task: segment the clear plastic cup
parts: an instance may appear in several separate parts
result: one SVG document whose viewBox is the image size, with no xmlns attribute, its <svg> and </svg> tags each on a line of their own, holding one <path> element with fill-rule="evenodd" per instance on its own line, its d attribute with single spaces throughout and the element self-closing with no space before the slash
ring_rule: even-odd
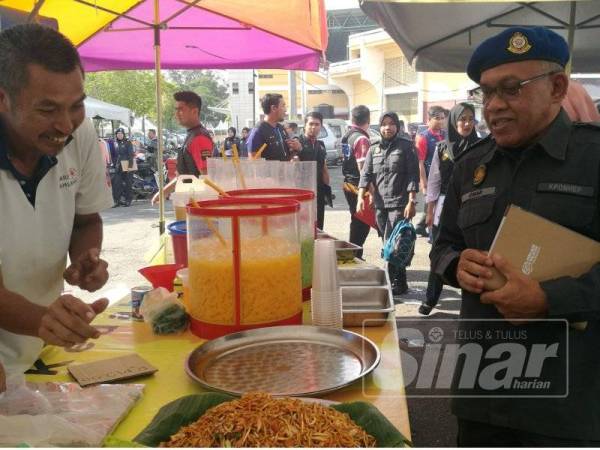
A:
<svg viewBox="0 0 600 450">
<path fill-rule="evenodd" d="M 311 292 L 311 310 L 312 324 L 316 326 L 324 326 L 329 327 L 342 328 L 343 321 L 342 314 L 341 294 L 340 290 L 327 292 L 318 292 L 313 289 Z"/>
<path fill-rule="evenodd" d="M 316 239 L 314 245 L 313 269 L 312 286 L 313 292 L 330 292 L 339 291 L 339 287 L 337 263 L 335 248 L 335 241 L 326 239 Z"/>
</svg>

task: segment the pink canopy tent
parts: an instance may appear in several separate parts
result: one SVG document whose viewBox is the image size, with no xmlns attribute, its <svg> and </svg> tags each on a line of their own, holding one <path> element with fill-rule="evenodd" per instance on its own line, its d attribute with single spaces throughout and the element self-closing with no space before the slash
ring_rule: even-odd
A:
<svg viewBox="0 0 600 450">
<path fill-rule="evenodd" d="M 289 10 L 303 6 L 286 4 L 284 8 L 273 3 L 268 10 L 262 11 L 250 2 L 241 2 L 237 17 L 231 17 L 205 8 L 206 1 L 186 3 L 176 0 L 160 0 L 160 18 L 163 25 L 160 29 L 161 67 L 165 69 L 199 69 L 279 68 L 284 69 L 318 70 L 321 56 L 326 44 L 321 35 L 311 36 L 310 29 L 312 20 L 321 20 L 318 16 L 312 17 L 307 7 L 311 2 L 303 1 L 306 10 L 296 18 L 290 16 Z M 87 71 L 126 69 L 154 69 L 155 65 L 153 24 L 155 11 L 153 1 L 143 1 L 112 22 L 109 27 L 91 36 L 77 46 Z M 301 42 L 294 40 L 295 36 L 280 35 L 276 25 L 282 20 L 288 21 L 295 20 L 288 26 L 303 28 L 307 31 Z M 263 15 L 257 25 L 250 24 L 254 15 Z M 265 12 L 272 20 L 271 30 L 264 29 L 267 25 Z M 92 8 L 99 7 L 90 2 Z"/>
<path fill-rule="evenodd" d="M 326 15 L 323 0 L 293 0 L 266 2 L 249 0 L 36 0 L 2 0 L 2 6 L 29 13 L 29 20 L 34 20 L 38 14 L 49 20 L 56 20 L 59 30 L 73 41 L 79 50 L 86 71 L 140 69 L 156 69 L 157 135 L 162 136 L 162 119 L 160 69 L 218 69 L 269 68 L 317 70 L 327 45 Z M 158 161 L 160 194 L 159 211 L 159 232 L 165 231 L 162 165 L 163 145 L 159 138 Z"/>
</svg>

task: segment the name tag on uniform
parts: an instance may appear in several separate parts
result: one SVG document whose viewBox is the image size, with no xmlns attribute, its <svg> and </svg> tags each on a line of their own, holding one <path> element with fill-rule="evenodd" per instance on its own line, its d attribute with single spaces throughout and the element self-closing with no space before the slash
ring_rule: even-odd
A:
<svg viewBox="0 0 600 450">
<path fill-rule="evenodd" d="M 537 188 L 537 192 L 546 192 L 568 194 L 586 197 L 594 197 L 594 190 L 593 186 L 585 186 L 566 183 L 552 182 L 544 182 L 538 184 Z"/>
<path fill-rule="evenodd" d="M 480 189 L 472 191 L 463 195 L 461 198 L 462 203 L 465 203 L 467 201 L 472 200 L 483 197 L 493 195 L 497 192 L 495 187 L 488 187 L 486 188 Z"/>
</svg>

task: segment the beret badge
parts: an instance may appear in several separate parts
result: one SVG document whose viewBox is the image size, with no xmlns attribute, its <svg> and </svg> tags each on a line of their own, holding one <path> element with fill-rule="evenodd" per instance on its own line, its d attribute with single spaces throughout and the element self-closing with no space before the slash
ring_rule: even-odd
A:
<svg viewBox="0 0 600 450">
<path fill-rule="evenodd" d="M 532 47 L 529 42 L 527 38 L 524 34 L 519 32 L 515 32 L 509 39 L 509 45 L 507 49 L 510 52 L 514 54 L 524 54 L 528 52 Z"/>
</svg>

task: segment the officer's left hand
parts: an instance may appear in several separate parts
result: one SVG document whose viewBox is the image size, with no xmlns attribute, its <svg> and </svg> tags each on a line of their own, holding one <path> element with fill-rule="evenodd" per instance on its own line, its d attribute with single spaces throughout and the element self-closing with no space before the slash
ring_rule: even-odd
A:
<svg viewBox="0 0 600 450">
<path fill-rule="evenodd" d="M 294 138 L 293 138 L 286 140 L 286 144 L 287 143 L 289 148 L 294 151 L 299 151 L 303 148 L 302 147 L 298 139 Z"/>
<path fill-rule="evenodd" d="M 91 248 L 78 257 L 76 261 L 72 261 L 71 265 L 64 271 L 63 277 L 70 285 L 78 286 L 83 289 L 93 292 L 101 288 L 105 284 L 108 279 L 108 270 L 107 272 L 108 263 L 99 257 L 100 251 L 96 248 Z"/>
<path fill-rule="evenodd" d="M 412 219 L 415 216 L 416 212 L 416 208 L 414 203 L 409 201 L 404 210 L 404 218 L 408 219 Z"/>
<path fill-rule="evenodd" d="M 538 318 L 545 317 L 548 306 L 545 292 L 542 290 L 539 283 L 526 275 L 513 266 L 504 258 L 497 254 L 491 256 L 495 267 L 502 273 L 507 280 L 506 284 L 502 288 L 492 291 L 482 293 L 480 297 L 482 303 L 489 304 L 493 304 L 502 315 L 512 324 L 519 324 L 527 321 L 526 319 Z"/>
</svg>

